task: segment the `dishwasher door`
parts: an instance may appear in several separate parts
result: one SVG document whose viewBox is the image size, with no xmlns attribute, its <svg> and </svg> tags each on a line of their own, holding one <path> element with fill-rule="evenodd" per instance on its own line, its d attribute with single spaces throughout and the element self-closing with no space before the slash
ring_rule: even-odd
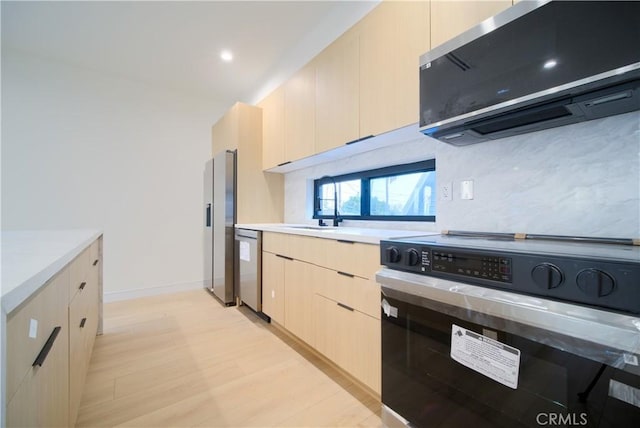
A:
<svg viewBox="0 0 640 428">
<path fill-rule="evenodd" d="M 256 312 L 261 314 L 262 308 L 262 232 L 253 230 L 243 229 L 236 229 L 235 236 L 237 252 L 237 266 L 239 266 L 239 271 L 237 289 L 241 302 L 248 306 Z"/>
</svg>

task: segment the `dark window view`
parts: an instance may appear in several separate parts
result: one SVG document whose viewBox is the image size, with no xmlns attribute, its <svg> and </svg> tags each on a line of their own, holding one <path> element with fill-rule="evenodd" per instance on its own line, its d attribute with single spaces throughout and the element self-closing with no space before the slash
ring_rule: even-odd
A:
<svg viewBox="0 0 640 428">
<path fill-rule="evenodd" d="M 314 181 L 315 199 L 314 219 L 334 218 L 335 213 L 335 205 L 337 201 L 337 215 L 344 219 L 403 220 L 435 221 L 435 179 L 435 160 L 429 160 L 415 163 L 395 166 L 332 177 L 324 177 Z"/>
</svg>

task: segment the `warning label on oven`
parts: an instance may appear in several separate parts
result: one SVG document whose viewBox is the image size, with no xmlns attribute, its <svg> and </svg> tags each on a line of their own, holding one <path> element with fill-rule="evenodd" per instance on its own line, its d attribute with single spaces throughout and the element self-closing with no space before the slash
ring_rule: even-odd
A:
<svg viewBox="0 0 640 428">
<path fill-rule="evenodd" d="M 509 387 L 517 389 L 518 381 L 520 354 L 519 350 L 485 336 L 476 333 L 453 324 L 452 328 L 451 345 L 451 358 L 467 367 Z"/>
</svg>

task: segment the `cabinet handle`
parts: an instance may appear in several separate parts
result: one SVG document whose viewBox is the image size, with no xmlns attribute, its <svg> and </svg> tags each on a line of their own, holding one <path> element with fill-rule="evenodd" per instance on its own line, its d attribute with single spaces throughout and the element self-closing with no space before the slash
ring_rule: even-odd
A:
<svg viewBox="0 0 640 428">
<path fill-rule="evenodd" d="M 355 275 L 344 272 L 338 271 L 337 270 L 337 274 L 351 278 L 354 278 Z"/>
<path fill-rule="evenodd" d="M 99 263 L 99 259 L 97 259 L 93 262 L 93 266 L 95 266 Z"/>
<path fill-rule="evenodd" d="M 285 259 L 291 261 L 295 260 L 294 259 L 290 257 L 285 256 L 278 254 L 276 254 L 277 257 Z"/>
<path fill-rule="evenodd" d="M 86 284 L 86 282 L 82 282 L 79 287 L 79 290 L 83 290 L 85 288 Z"/>
<path fill-rule="evenodd" d="M 349 145 L 366 140 L 374 137 L 374 135 L 367 135 L 369 136 L 362 137 L 349 142 L 345 143 L 345 145 Z"/>
<path fill-rule="evenodd" d="M 277 165 L 278 167 L 286 165 L 291 163 L 291 161 L 287 161 L 282 163 L 281 163 Z"/>
<path fill-rule="evenodd" d="M 355 243 L 355 241 L 343 240 L 338 239 L 337 241 L 338 243 L 353 244 Z"/>
<path fill-rule="evenodd" d="M 344 304 L 338 302 L 337 305 L 341 307 L 350 311 L 354 311 L 354 309 Z"/>
<path fill-rule="evenodd" d="M 39 366 L 41 367 L 48 355 L 62 327 L 58 326 L 54 328 L 54 329 L 49 337 L 38 355 L 32 365 L 32 367 Z"/>
<path fill-rule="evenodd" d="M 86 317 L 82 319 L 80 323 L 80 328 L 84 328 L 87 318 Z"/>
</svg>

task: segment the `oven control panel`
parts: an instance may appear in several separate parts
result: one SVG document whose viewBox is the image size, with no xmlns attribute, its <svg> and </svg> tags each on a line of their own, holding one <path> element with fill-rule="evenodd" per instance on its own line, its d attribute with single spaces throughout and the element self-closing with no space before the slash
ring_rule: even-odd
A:
<svg viewBox="0 0 640 428">
<path fill-rule="evenodd" d="M 551 257 L 537 254 L 513 253 L 489 249 L 459 248 L 451 246 L 391 241 L 381 241 L 381 264 L 391 269 L 483 286 L 502 289 L 513 292 L 546 297 L 566 301 L 596 306 L 640 314 L 640 261 L 633 263 L 619 263 L 584 257 L 558 256 Z"/>
<path fill-rule="evenodd" d="M 427 246 L 408 246 L 404 243 L 397 246 L 391 245 L 384 248 L 381 258 L 382 264 L 396 269 L 424 274 L 437 273 L 457 275 L 507 283 L 512 283 L 512 258 L 493 254 L 473 253 L 450 248 L 434 248 Z"/>
</svg>

